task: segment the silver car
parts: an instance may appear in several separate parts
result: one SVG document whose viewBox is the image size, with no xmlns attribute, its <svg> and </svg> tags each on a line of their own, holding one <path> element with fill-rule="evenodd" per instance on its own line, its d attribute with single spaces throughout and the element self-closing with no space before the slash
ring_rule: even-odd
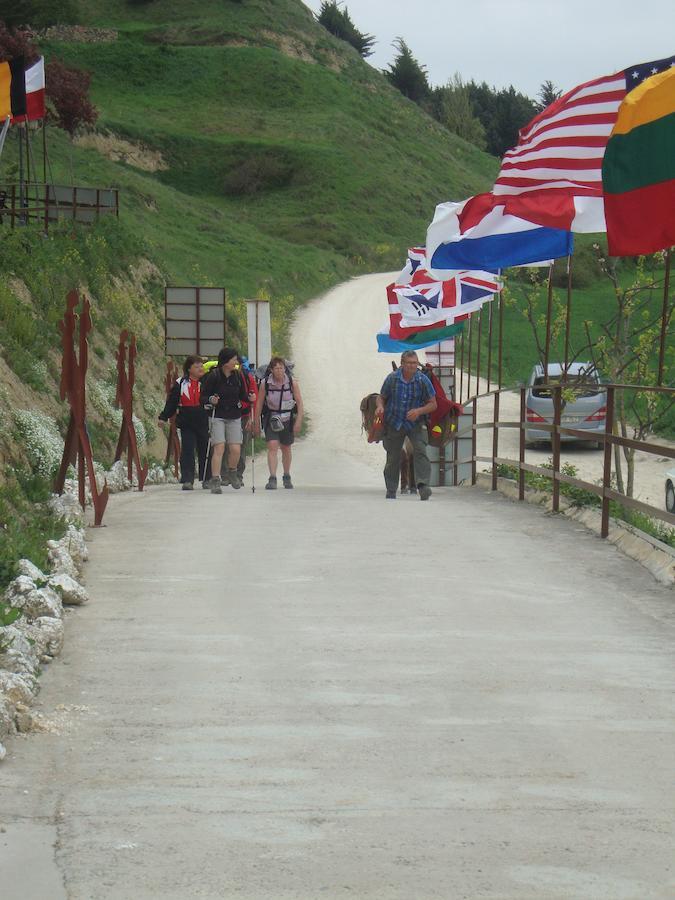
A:
<svg viewBox="0 0 675 900">
<path fill-rule="evenodd" d="M 561 424 L 588 432 L 588 439 L 562 433 L 560 441 L 590 441 L 602 448 L 602 443 L 595 440 L 594 435 L 606 431 L 606 392 L 595 366 L 589 362 L 570 363 L 564 387 L 574 390 L 574 399 L 562 400 Z M 527 445 L 542 442 L 551 443 L 552 436 L 550 432 L 537 428 L 538 423 L 553 424 L 554 406 L 551 389 L 538 387 L 546 383 L 552 384 L 563 383 L 563 366 L 552 362 L 548 367 L 548 377 L 545 379 L 543 366 L 539 364 L 534 367 L 527 384 L 526 399 L 526 424 L 525 438 Z M 575 384 L 583 384 L 584 387 L 575 388 Z"/>
<path fill-rule="evenodd" d="M 666 472 L 665 481 L 665 505 L 668 512 L 675 514 L 675 466 Z"/>
</svg>

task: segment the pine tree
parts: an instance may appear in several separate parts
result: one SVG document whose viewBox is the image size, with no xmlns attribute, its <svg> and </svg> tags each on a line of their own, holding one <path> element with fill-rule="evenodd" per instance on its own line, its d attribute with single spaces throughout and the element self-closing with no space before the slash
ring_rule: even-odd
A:
<svg viewBox="0 0 675 900">
<path fill-rule="evenodd" d="M 562 96 L 562 92 L 556 88 L 552 81 L 546 80 L 541 84 L 536 104 L 537 112 L 541 112 Z"/>
<path fill-rule="evenodd" d="M 347 8 L 342 10 L 337 0 L 323 0 L 318 17 L 318 22 L 324 26 L 331 34 L 351 44 L 364 59 L 373 54 L 374 37 L 360 32 L 356 27 L 350 16 Z"/>
<path fill-rule="evenodd" d="M 474 114 L 467 86 L 463 83 L 460 75 L 456 73 L 452 79 L 443 87 L 435 89 L 433 93 L 433 102 L 435 117 L 450 131 L 481 149 L 486 149 L 486 138 L 485 129 L 480 121 Z"/>
<path fill-rule="evenodd" d="M 399 53 L 394 61 L 384 73 L 391 83 L 408 98 L 419 104 L 428 99 L 431 93 L 425 66 L 419 64 L 415 59 L 405 41 L 400 37 L 392 44 Z"/>
</svg>

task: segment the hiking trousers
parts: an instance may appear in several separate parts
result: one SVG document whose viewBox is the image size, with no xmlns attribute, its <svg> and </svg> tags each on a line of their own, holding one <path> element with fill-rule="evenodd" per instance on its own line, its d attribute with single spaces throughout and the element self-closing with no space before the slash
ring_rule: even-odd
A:
<svg viewBox="0 0 675 900">
<path fill-rule="evenodd" d="M 181 441 L 181 454 L 180 458 L 181 478 L 181 483 L 192 483 L 195 479 L 195 451 L 197 452 L 198 462 L 198 473 L 199 481 L 203 480 L 206 461 L 206 455 L 208 443 L 208 430 L 205 426 L 202 428 L 185 426 L 180 427 Z"/>
<path fill-rule="evenodd" d="M 387 453 L 384 471 L 385 484 L 387 492 L 396 492 L 399 485 L 401 454 L 405 438 L 408 437 L 413 447 L 413 456 L 415 475 L 415 481 L 417 485 L 424 484 L 428 486 L 431 472 L 430 463 L 426 453 L 428 438 L 426 424 L 416 422 L 412 430 L 408 433 L 403 429 L 397 430 L 386 424 L 383 445 Z"/>
</svg>

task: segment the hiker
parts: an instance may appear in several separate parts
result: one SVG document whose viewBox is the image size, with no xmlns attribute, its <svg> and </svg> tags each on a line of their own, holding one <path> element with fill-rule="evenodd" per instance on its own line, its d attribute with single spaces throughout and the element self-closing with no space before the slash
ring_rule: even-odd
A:
<svg viewBox="0 0 675 900">
<path fill-rule="evenodd" d="M 204 482 L 208 441 L 208 416 L 201 403 L 201 393 L 200 380 L 205 372 L 201 357 L 192 355 L 186 358 L 183 365 L 183 376 L 177 379 L 170 391 L 163 410 L 158 417 L 160 426 L 164 427 L 169 419 L 177 412 L 176 425 L 181 433 L 181 447 L 180 466 L 182 490 L 193 490 L 195 474 L 195 450 L 197 451 L 199 480 Z"/>
<path fill-rule="evenodd" d="M 238 356 L 239 371 L 246 382 L 248 394 L 254 393 L 255 400 L 242 402 L 242 446 L 237 469 L 240 481 L 243 487 L 243 476 L 246 466 L 246 443 L 251 435 L 251 413 L 255 408 L 255 401 L 258 395 L 257 381 L 247 358 Z M 227 456 L 225 452 L 221 466 L 221 483 L 225 485 L 229 484 L 229 475 L 227 467 Z"/>
<path fill-rule="evenodd" d="M 264 377 L 260 384 L 254 419 L 255 435 L 261 434 L 261 420 L 267 447 L 268 466 L 270 475 L 265 488 L 274 491 L 277 487 L 278 450 L 281 449 L 284 488 L 293 489 L 291 477 L 292 447 L 296 435 L 301 431 L 304 410 L 302 398 L 298 382 L 293 378 L 283 357 L 275 356 L 271 360 Z"/>
<path fill-rule="evenodd" d="M 247 385 L 239 370 L 238 354 L 235 349 L 226 347 L 219 352 L 217 366 L 203 379 L 201 393 L 201 403 L 213 407 L 210 420 L 212 453 L 210 489 L 213 494 L 222 494 L 220 473 L 225 445 L 227 441 L 227 465 L 229 481 L 233 488 L 240 489 L 241 483 L 237 471 L 243 436 L 241 421 L 243 404 L 255 399 L 255 395 L 248 392 Z"/>
<path fill-rule="evenodd" d="M 376 413 L 384 417 L 384 429 L 383 444 L 387 454 L 384 472 L 387 499 L 395 499 L 399 481 L 401 451 L 406 437 L 410 440 L 413 450 L 415 475 L 420 499 L 426 501 L 431 496 L 430 479 L 430 465 L 426 452 L 427 441 L 426 416 L 436 410 L 437 404 L 433 387 L 428 377 L 418 370 L 419 363 L 416 351 L 409 350 L 402 353 L 400 367 L 386 377 L 376 403 Z"/>
</svg>

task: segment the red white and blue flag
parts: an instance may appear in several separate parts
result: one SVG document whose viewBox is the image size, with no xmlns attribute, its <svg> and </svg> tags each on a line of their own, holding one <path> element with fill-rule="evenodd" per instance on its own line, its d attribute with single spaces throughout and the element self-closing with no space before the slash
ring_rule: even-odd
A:
<svg viewBox="0 0 675 900">
<path fill-rule="evenodd" d="M 503 204 L 506 212 L 542 226 L 587 233 L 605 231 L 602 166 L 605 149 L 615 123 L 620 105 L 628 93 L 646 78 L 675 66 L 675 56 L 631 67 L 623 71 L 587 82 L 573 89 L 546 108 L 521 130 L 517 146 L 505 154 L 500 171 L 492 192 L 496 203 Z"/>
<path fill-rule="evenodd" d="M 464 319 L 494 297 L 501 288 L 500 281 L 488 272 L 463 272 L 450 279 L 442 281 L 434 280 L 425 269 L 418 268 L 410 284 L 392 284 L 387 288 L 390 322 L 389 336 L 399 341 L 427 329 L 436 329 L 441 325 L 451 325 Z"/>
<path fill-rule="evenodd" d="M 406 284 L 410 282 L 414 274 L 420 267 L 424 268 L 426 265 L 426 247 L 414 247 L 408 249 L 406 262 L 402 270 L 396 278 L 396 284 Z"/>
</svg>

